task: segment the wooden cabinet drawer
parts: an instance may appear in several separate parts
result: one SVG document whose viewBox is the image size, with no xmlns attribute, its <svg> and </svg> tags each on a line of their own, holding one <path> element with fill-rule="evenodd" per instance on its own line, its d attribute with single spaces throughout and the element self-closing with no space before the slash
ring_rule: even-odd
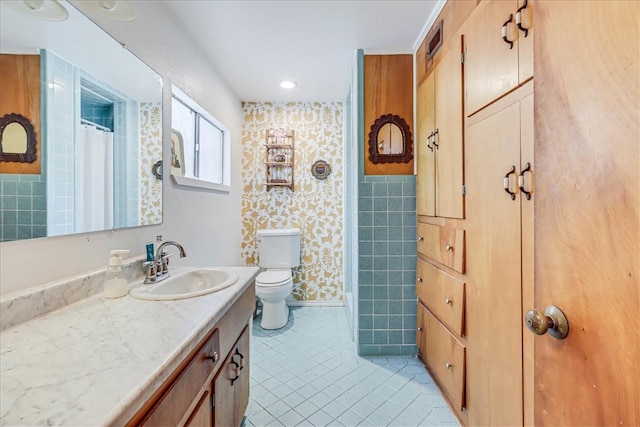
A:
<svg viewBox="0 0 640 427">
<path fill-rule="evenodd" d="M 426 362 L 431 369 L 432 373 L 436 376 L 449 399 L 456 409 L 462 409 L 465 405 L 465 347 L 426 309 L 424 315 L 426 339 Z"/>
<path fill-rule="evenodd" d="M 219 330 L 215 329 L 212 335 L 203 341 L 187 360 L 186 366 L 175 372 L 179 372 L 175 378 L 171 379 L 167 388 L 162 390 L 161 397 L 150 410 L 147 416 L 140 424 L 146 426 L 155 426 L 178 425 L 183 417 L 208 381 L 211 381 L 215 369 L 221 361 L 219 342 Z M 217 353 L 216 361 L 208 358 Z"/>
<path fill-rule="evenodd" d="M 462 336 L 464 323 L 465 299 L 465 283 L 460 281 L 452 276 L 437 268 L 425 261 L 418 259 L 417 266 L 417 274 L 416 291 L 417 295 L 427 308 L 458 336 Z"/>
<path fill-rule="evenodd" d="M 458 229 L 424 223 L 418 223 L 417 229 L 418 231 L 417 246 L 418 252 L 435 261 L 461 273 L 465 273 L 465 231 Z"/>
</svg>

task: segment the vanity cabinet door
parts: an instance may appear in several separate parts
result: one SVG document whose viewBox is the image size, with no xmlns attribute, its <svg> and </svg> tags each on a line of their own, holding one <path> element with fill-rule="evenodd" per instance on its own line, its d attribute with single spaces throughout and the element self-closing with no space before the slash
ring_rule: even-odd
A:
<svg viewBox="0 0 640 427">
<path fill-rule="evenodd" d="M 213 426 L 213 413 L 211 409 L 212 403 L 212 385 L 210 385 L 208 389 L 203 393 L 194 410 L 185 424 L 185 426 L 192 427 Z"/>
<path fill-rule="evenodd" d="M 241 425 L 248 404 L 249 396 L 249 328 L 247 324 L 244 329 L 240 337 L 233 347 L 214 379 L 214 401 L 213 408 L 214 426 L 225 427 L 237 426 Z"/>
<path fill-rule="evenodd" d="M 141 419 L 134 420 L 128 425 L 160 426 L 185 424 L 185 420 L 193 420 L 201 409 L 209 394 L 210 383 L 214 372 L 218 365 L 218 355 L 220 351 L 219 338 L 219 329 L 215 330 L 204 340 L 183 364 L 157 393 L 157 397 L 151 400 L 147 412 Z M 210 405 L 205 403 L 204 407 L 210 410 Z"/>
</svg>

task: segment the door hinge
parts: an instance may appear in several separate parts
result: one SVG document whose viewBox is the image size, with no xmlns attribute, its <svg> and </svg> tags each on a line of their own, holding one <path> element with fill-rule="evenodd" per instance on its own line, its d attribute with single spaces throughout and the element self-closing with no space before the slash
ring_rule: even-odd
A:
<svg viewBox="0 0 640 427">
<path fill-rule="evenodd" d="M 462 194 L 463 196 L 466 195 L 466 186 L 464 183 L 462 186 Z"/>
</svg>

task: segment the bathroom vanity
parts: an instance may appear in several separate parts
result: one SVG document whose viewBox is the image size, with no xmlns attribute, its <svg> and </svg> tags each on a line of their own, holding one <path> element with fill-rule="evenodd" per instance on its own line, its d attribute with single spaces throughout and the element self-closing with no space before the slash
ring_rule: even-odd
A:
<svg viewBox="0 0 640 427">
<path fill-rule="evenodd" d="M 240 425 L 248 403 L 249 389 L 249 342 L 251 318 L 255 305 L 254 280 L 259 270 L 254 267 L 239 267 L 231 269 L 240 277 L 236 283 L 217 292 L 193 298 L 171 301 L 142 301 L 129 296 L 111 300 L 97 294 L 33 319 L 5 329 L 0 336 L 0 400 L 1 404 L 0 425 Z"/>
</svg>

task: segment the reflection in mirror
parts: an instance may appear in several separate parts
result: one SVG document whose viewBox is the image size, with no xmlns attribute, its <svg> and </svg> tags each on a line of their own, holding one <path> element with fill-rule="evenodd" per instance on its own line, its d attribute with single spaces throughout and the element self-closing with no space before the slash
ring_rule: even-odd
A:
<svg viewBox="0 0 640 427">
<path fill-rule="evenodd" d="M 383 125 L 379 131 L 377 137 L 378 154 L 402 154 L 403 150 L 403 137 L 401 129 L 395 123 L 388 123 Z"/>
<path fill-rule="evenodd" d="M 413 157 L 412 150 L 412 136 L 408 125 L 404 119 L 399 116 L 390 114 L 386 114 L 378 118 L 371 127 L 369 135 L 369 160 L 373 163 L 409 163 Z"/>
<path fill-rule="evenodd" d="M 27 118 L 19 114 L 11 113 L 0 118 L 0 161 L 5 162 L 17 162 L 32 163 L 36 158 L 35 149 L 36 151 L 36 137 L 34 127 Z"/>
<path fill-rule="evenodd" d="M 38 175 L 0 173 L 0 185 L 3 210 L 0 231 L 0 241 L 50 236 L 162 223 L 162 180 L 155 178 L 153 165 L 162 159 L 162 78 L 66 1 L 59 2 L 69 13 L 68 19 L 60 22 L 47 22 L 18 12 L 1 1 L 0 6 L 0 54 L 4 57 L 31 55 L 40 58 L 40 75 L 31 83 L 40 89 L 43 172 Z M 14 111 L 0 111 L 1 116 Z M 22 97 L 17 90 L 13 96 Z"/>
<path fill-rule="evenodd" d="M 9 123 L 2 132 L 0 139 L 2 146 L 2 152 L 9 154 L 25 154 L 27 151 L 27 133 L 25 128 L 17 122 Z"/>
</svg>

